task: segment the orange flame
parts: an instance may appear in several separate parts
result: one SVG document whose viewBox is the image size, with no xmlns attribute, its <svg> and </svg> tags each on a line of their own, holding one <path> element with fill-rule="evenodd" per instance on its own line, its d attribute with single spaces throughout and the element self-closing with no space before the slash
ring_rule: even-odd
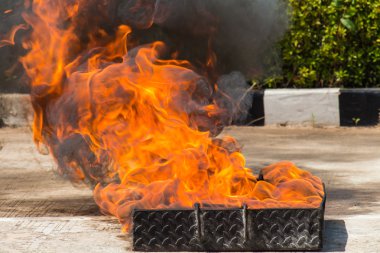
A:
<svg viewBox="0 0 380 253">
<path fill-rule="evenodd" d="M 33 105 L 35 110 L 34 125 L 34 138 L 37 144 L 46 144 L 56 159 L 60 172 L 75 182 L 84 182 L 94 186 L 94 198 L 104 212 L 117 216 L 127 230 L 131 212 L 135 208 L 160 208 L 191 207 L 196 202 L 206 205 L 223 206 L 240 206 L 245 203 L 252 208 L 279 207 L 318 207 L 323 195 L 322 183 L 318 178 L 305 171 L 299 169 L 289 162 L 282 162 L 263 169 L 265 181 L 257 181 L 257 177 L 245 165 L 245 160 L 236 141 L 231 137 L 212 139 L 209 131 L 201 131 L 204 121 L 211 120 L 216 125 L 221 124 L 220 115 L 226 112 L 214 103 L 203 99 L 195 101 L 194 97 L 200 84 L 205 82 L 203 77 L 196 73 L 187 61 L 159 59 L 166 47 L 161 41 L 128 50 L 128 37 L 132 29 L 122 24 L 113 36 L 100 28 L 95 27 L 89 31 L 84 40 L 79 34 L 83 24 L 83 9 L 87 1 L 33 0 L 33 12 L 24 15 L 25 20 L 33 29 L 30 39 L 24 42 L 24 46 L 29 49 L 29 53 L 21 60 L 31 80 Z M 214 58 L 210 58 L 205 65 L 212 66 Z"/>
<path fill-rule="evenodd" d="M 15 45 L 15 39 L 16 33 L 20 30 L 24 30 L 28 29 L 27 25 L 23 24 L 19 24 L 21 25 L 14 26 L 11 30 L 5 37 L 4 39 L 0 40 L 0 48 L 9 45 Z M 6 12 L 9 13 L 11 12 Z M 6 13 L 5 11 L 4 13 Z"/>
</svg>

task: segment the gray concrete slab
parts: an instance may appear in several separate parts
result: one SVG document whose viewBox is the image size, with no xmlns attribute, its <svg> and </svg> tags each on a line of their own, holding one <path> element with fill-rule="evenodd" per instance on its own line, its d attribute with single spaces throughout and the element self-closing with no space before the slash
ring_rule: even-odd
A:
<svg viewBox="0 0 380 253">
<path fill-rule="evenodd" d="M 30 96 L 26 94 L 4 94 L 0 93 L 0 128 L 2 125 L 10 127 L 25 127 L 29 126 L 33 119 L 33 110 Z"/>
<path fill-rule="evenodd" d="M 292 160 L 300 167 L 311 171 L 322 178 L 326 184 L 328 195 L 326 214 L 326 234 L 324 251 L 333 252 L 380 252 L 380 128 L 357 128 L 353 129 L 339 128 L 274 128 L 230 127 L 222 133 L 234 136 L 244 145 L 243 151 L 247 158 L 247 164 L 256 171 L 268 164 L 282 160 Z M 126 252 L 131 250 L 131 238 L 120 231 L 120 227 L 114 218 L 103 216 L 98 210 L 88 189 L 75 187 L 54 173 L 55 165 L 50 156 L 43 156 L 37 152 L 31 140 L 31 131 L 27 128 L 2 128 L 0 134 L 0 252 Z"/>
</svg>

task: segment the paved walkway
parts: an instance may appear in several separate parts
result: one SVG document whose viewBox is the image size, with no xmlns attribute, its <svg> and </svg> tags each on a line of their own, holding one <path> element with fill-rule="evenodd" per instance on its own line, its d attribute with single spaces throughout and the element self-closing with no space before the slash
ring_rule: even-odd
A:
<svg viewBox="0 0 380 253">
<path fill-rule="evenodd" d="M 337 129 L 270 128 L 231 127 L 223 133 L 235 136 L 243 145 L 248 165 L 256 170 L 268 164 L 281 160 L 292 160 L 300 167 L 311 171 L 322 178 L 326 184 L 328 195 L 326 214 L 326 237 L 324 251 L 335 252 L 380 252 L 380 128 Z M 39 155 L 32 142 L 30 130 L 24 128 L 0 129 L 0 252 L 126 252 L 131 250 L 130 236 L 121 234 L 119 224 L 114 218 L 102 216 L 99 212 L 88 189 L 76 188 L 54 173 L 55 164 L 49 156 Z"/>
</svg>

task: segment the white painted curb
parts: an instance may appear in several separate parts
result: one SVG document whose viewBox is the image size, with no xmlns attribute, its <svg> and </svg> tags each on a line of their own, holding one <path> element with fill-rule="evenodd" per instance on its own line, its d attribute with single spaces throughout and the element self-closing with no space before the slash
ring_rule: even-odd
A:
<svg viewBox="0 0 380 253">
<path fill-rule="evenodd" d="M 324 88 L 322 89 L 287 89 L 265 90 L 264 97 L 265 125 L 307 125 L 336 126 L 340 126 L 339 100 L 340 88 Z"/>
</svg>

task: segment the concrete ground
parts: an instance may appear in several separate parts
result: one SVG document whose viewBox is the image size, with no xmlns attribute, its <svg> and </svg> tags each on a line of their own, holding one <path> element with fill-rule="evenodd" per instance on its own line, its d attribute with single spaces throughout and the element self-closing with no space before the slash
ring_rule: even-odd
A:
<svg viewBox="0 0 380 253">
<path fill-rule="evenodd" d="M 380 128 L 332 128 L 328 129 L 310 128 L 273 128 L 231 127 L 223 133 L 234 136 L 243 144 L 248 166 L 258 171 L 261 167 L 280 160 L 292 160 L 300 167 L 311 171 L 323 179 L 327 187 L 328 199 L 326 212 L 325 245 L 323 251 L 332 252 L 380 252 Z M 49 156 L 40 155 L 31 140 L 31 131 L 27 128 L 2 128 L 0 132 L 0 252 L 128 252 L 131 248 L 130 237 L 121 233 L 117 220 L 101 215 L 91 196 L 89 189 L 75 187 L 54 173 L 55 164 Z"/>
</svg>

